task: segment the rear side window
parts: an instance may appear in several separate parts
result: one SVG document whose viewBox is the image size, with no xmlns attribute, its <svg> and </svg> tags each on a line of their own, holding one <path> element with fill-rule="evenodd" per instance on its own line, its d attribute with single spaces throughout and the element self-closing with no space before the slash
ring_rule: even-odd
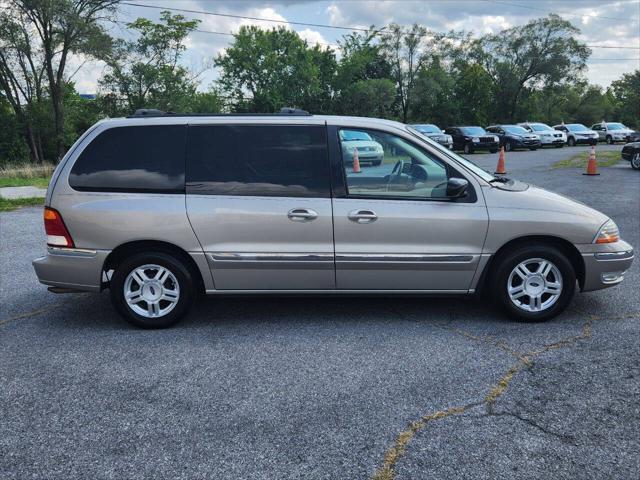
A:
<svg viewBox="0 0 640 480">
<path fill-rule="evenodd" d="M 69 178 L 69 183 L 73 189 L 84 191 L 139 192 L 178 193 L 184 192 L 185 175 L 184 171 L 185 159 L 186 126 L 172 125 L 156 126 L 117 127 L 106 130 L 93 140 L 84 150 L 72 168 Z"/>
<path fill-rule="evenodd" d="M 189 126 L 186 178 L 187 193 L 198 194 L 254 196 L 320 197 L 330 197 L 330 177 L 325 126 L 235 125 Z"/>
</svg>

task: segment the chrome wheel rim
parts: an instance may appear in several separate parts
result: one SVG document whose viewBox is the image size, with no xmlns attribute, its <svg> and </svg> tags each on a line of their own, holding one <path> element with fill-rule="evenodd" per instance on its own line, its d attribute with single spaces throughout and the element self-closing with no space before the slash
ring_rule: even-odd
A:
<svg viewBox="0 0 640 480">
<path fill-rule="evenodd" d="M 633 165 L 636 169 L 640 169 L 640 153 L 636 153 L 633 157 L 632 159 L 632 163 Z"/>
<path fill-rule="evenodd" d="M 173 310 L 179 301 L 180 295 L 179 283 L 173 273 L 166 268 L 155 264 L 147 264 L 135 268 L 127 276 L 124 283 L 124 298 L 130 309 L 137 314 L 146 318 L 157 318 L 165 316 Z"/>
<path fill-rule="evenodd" d="M 561 295 L 563 286 L 561 273 L 555 264 L 542 258 L 532 258 L 520 262 L 510 273 L 507 284 L 507 289 L 510 300 L 517 307 L 528 312 L 540 312 L 548 309 L 556 303 Z"/>
</svg>

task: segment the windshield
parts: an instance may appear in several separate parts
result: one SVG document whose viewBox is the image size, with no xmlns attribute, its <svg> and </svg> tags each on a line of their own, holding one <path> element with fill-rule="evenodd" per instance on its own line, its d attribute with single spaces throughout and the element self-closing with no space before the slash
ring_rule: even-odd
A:
<svg viewBox="0 0 640 480">
<path fill-rule="evenodd" d="M 528 133 L 523 127 L 512 125 L 506 125 L 502 127 L 504 128 L 504 130 L 510 133 L 519 134 L 524 134 Z"/>
<path fill-rule="evenodd" d="M 340 135 L 342 141 L 370 141 L 373 139 L 366 133 L 361 131 L 341 130 Z"/>
<path fill-rule="evenodd" d="M 441 153 L 456 161 L 471 171 L 484 180 L 488 182 L 495 179 L 494 175 L 483 169 L 471 161 L 455 153 L 424 135 L 414 127 L 407 125 L 406 127 L 409 132 L 424 140 Z"/>
<path fill-rule="evenodd" d="M 549 130 L 553 131 L 553 129 L 549 126 L 545 124 L 539 123 L 535 123 L 537 124 L 529 124 L 533 131 L 549 131 Z"/>
<path fill-rule="evenodd" d="M 619 130 L 626 129 L 627 127 L 620 123 L 607 123 L 606 125 L 608 130 Z"/>
<path fill-rule="evenodd" d="M 588 128 L 582 124 L 568 124 L 566 125 L 565 125 L 568 130 L 576 132 L 577 131 L 583 131 L 588 130 Z"/>
<path fill-rule="evenodd" d="M 485 130 L 481 127 L 473 126 L 469 127 L 461 127 L 460 129 L 464 135 L 485 135 L 487 134 Z"/>
<path fill-rule="evenodd" d="M 432 124 L 426 124 L 424 125 L 414 125 L 414 128 L 419 131 L 425 133 L 442 133 L 441 129 L 436 126 Z"/>
</svg>

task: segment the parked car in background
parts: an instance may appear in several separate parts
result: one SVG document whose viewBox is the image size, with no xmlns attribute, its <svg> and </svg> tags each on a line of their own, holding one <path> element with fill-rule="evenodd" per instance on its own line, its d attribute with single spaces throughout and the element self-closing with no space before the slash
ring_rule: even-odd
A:
<svg viewBox="0 0 640 480">
<path fill-rule="evenodd" d="M 499 138 L 495 135 L 487 133 L 481 126 L 455 126 L 453 127 L 448 127 L 443 131 L 452 136 L 453 142 L 453 149 L 458 150 L 463 150 L 465 154 L 470 154 L 478 150 L 487 150 L 495 154 L 499 148 Z"/>
<path fill-rule="evenodd" d="M 413 127 L 425 136 L 433 140 L 450 149 L 453 148 L 453 140 L 451 135 L 445 133 L 437 126 L 433 124 L 414 124 Z"/>
<path fill-rule="evenodd" d="M 373 166 L 379 166 L 383 160 L 383 148 L 379 143 L 374 141 L 369 135 L 364 132 L 345 130 L 341 130 L 340 135 L 343 153 L 346 163 L 353 164 L 354 160 L 355 152 L 357 150 L 359 162 L 361 164 L 368 163 Z"/>
<path fill-rule="evenodd" d="M 527 148 L 531 150 L 535 150 L 541 147 L 540 137 L 536 134 L 531 133 L 519 125 L 495 125 L 486 128 L 487 132 L 496 134 L 499 137 L 500 145 L 504 147 L 505 151 L 511 151 L 520 148 Z"/>
<path fill-rule="evenodd" d="M 139 112 L 128 118 L 103 120 L 90 128 L 69 150 L 52 175 L 43 206 L 47 253 L 33 262 L 38 279 L 56 293 L 109 290 L 115 308 L 129 323 L 146 328 L 170 327 L 188 312 L 199 293 L 214 295 L 263 294 L 479 295 L 493 298 L 509 316 L 526 321 L 545 321 L 565 311 L 578 287 L 582 291 L 600 290 L 621 283 L 634 258 L 633 247 L 622 240 L 614 220 L 587 205 L 519 181 L 495 176 L 402 123 L 370 118 L 312 115 L 289 108 L 283 114 L 195 116 Z M 395 162 L 391 168 L 371 168 L 365 175 L 354 172 L 340 144 L 347 138 L 382 145 L 384 158 Z"/>
<path fill-rule="evenodd" d="M 617 142 L 626 142 L 630 141 L 631 134 L 635 132 L 621 123 L 615 122 L 603 122 L 592 125 L 591 129 L 597 132 L 600 141 L 606 141 L 607 144 L 613 144 Z"/>
<path fill-rule="evenodd" d="M 578 144 L 584 144 L 595 145 L 598 141 L 598 133 L 589 129 L 582 124 L 574 123 L 572 124 L 565 124 L 555 125 L 553 128 L 557 130 L 562 131 L 567 135 L 567 144 L 570 146 L 574 146 Z"/>
<path fill-rule="evenodd" d="M 625 160 L 630 161 L 631 166 L 633 169 L 640 170 L 640 142 L 636 142 L 628 143 L 624 145 L 621 153 L 621 157 Z"/>
<path fill-rule="evenodd" d="M 633 142 L 640 142 L 640 131 L 633 131 L 629 136 L 628 142 L 630 143 Z"/>
<path fill-rule="evenodd" d="M 560 148 L 563 147 L 567 140 L 566 135 L 564 132 L 556 130 L 544 123 L 538 122 L 525 122 L 517 124 L 526 130 L 539 136 L 542 147 L 550 145 Z"/>
</svg>

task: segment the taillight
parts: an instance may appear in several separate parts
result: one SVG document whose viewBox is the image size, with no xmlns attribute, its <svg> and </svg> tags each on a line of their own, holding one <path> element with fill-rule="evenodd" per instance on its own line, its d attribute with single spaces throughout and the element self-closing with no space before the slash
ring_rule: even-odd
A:
<svg viewBox="0 0 640 480">
<path fill-rule="evenodd" d="M 57 247 L 63 247 L 74 248 L 74 243 L 69 233 L 59 212 L 53 208 L 45 207 L 44 212 L 44 220 L 45 230 L 47 237 L 47 245 Z"/>
</svg>

